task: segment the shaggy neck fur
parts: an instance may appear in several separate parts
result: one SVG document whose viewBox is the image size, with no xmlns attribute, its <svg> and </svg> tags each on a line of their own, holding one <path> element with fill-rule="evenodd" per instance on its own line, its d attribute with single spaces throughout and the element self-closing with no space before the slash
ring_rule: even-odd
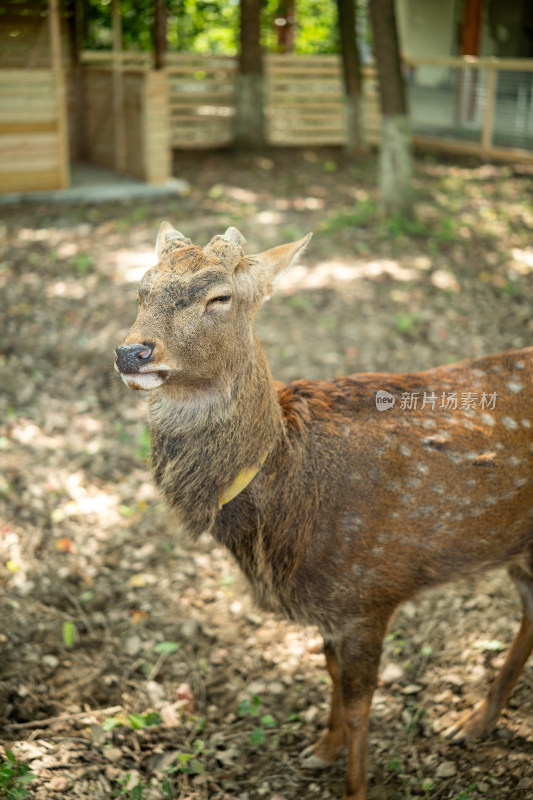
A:
<svg viewBox="0 0 533 800">
<path fill-rule="evenodd" d="M 151 403 L 150 420 L 152 443 L 152 466 L 157 484 L 190 534 L 196 537 L 205 531 L 212 531 L 219 508 L 218 499 L 233 482 L 239 472 L 258 463 L 267 450 L 271 451 L 284 434 L 281 411 L 267 361 L 257 339 L 254 350 L 238 376 L 222 379 L 218 385 L 206 390 L 185 395 L 175 386 L 165 386 L 155 392 Z"/>
</svg>

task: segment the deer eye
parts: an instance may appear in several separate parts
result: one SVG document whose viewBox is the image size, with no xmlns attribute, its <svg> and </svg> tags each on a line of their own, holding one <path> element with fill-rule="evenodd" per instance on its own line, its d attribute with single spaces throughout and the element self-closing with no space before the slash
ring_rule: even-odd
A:
<svg viewBox="0 0 533 800">
<path fill-rule="evenodd" d="M 231 299 L 231 294 L 222 294 L 211 298 L 207 301 L 205 309 L 205 313 L 210 313 L 218 307 L 226 305 L 230 303 Z"/>
</svg>

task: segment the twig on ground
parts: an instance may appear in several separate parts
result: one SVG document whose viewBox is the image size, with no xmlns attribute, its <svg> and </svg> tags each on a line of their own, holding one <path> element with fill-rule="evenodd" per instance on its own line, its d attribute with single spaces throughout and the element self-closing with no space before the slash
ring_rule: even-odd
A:
<svg viewBox="0 0 533 800">
<path fill-rule="evenodd" d="M 7 730 L 15 730 L 36 728 L 47 727 L 57 722 L 66 721 L 70 719 L 80 719 L 91 716 L 104 714 L 108 715 L 116 713 L 123 710 L 122 706 L 114 706 L 101 709 L 95 709 L 79 712 L 68 713 L 53 717 L 48 718 L 41 720 L 34 720 L 22 723 L 11 723 L 6 725 Z"/>
</svg>

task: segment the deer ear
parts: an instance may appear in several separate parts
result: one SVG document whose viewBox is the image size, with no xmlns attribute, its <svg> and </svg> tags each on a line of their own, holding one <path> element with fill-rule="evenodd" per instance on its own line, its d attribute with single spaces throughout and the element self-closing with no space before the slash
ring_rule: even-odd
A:
<svg viewBox="0 0 533 800">
<path fill-rule="evenodd" d="M 172 251 L 181 247 L 191 244 L 191 240 L 187 238 L 173 227 L 169 222 L 165 221 L 161 223 L 156 240 L 156 256 L 159 262 L 170 255 Z"/>
<path fill-rule="evenodd" d="M 313 234 L 309 232 L 305 237 L 295 242 L 281 245 L 268 250 L 254 256 L 249 257 L 251 266 L 260 292 L 263 297 L 268 296 L 272 291 L 275 280 L 279 275 L 292 265 L 296 263 L 298 259 L 303 253 Z"/>
</svg>

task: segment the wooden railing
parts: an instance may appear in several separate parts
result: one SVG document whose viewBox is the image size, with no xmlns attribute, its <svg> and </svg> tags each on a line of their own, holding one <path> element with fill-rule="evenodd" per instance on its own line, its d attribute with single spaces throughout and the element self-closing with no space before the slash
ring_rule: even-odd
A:
<svg viewBox="0 0 533 800">
<path fill-rule="evenodd" d="M 533 159 L 533 60 L 460 58 L 428 58 L 405 59 L 404 64 L 414 142 L 419 145 L 447 151 L 469 153 L 490 157 Z M 268 54 L 266 58 L 266 101 L 267 141 L 273 145 L 343 145 L 346 137 L 341 63 L 338 55 L 301 56 Z M 171 146 L 178 149 L 222 146 L 232 143 L 237 61 L 232 57 L 174 53 L 167 55 L 168 102 Z M 363 69 L 363 116 L 365 137 L 369 143 L 379 142 L 380 118 L 375 68 L 368 66 Z M 85 52 L 81 55 L 83 63 L 93 68 L 149 69 L 153 66 L 150 53 Z"/>
</svg>

